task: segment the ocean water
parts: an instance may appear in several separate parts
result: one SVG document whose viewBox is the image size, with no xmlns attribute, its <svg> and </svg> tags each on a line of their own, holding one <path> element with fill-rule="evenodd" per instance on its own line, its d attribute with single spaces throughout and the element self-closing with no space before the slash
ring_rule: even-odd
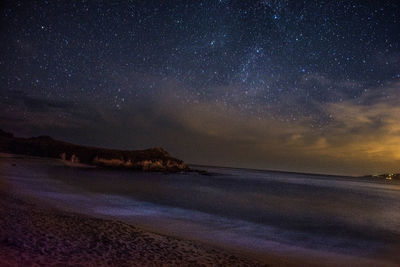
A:
<svg viewBox="0 0 400 267">
<path fill-rule="evenodd" d="M 22 191 L 53 202 L 61 206 L 84 213 L 120 219 L 134 222 L 138 220 L 151 223 L 161 222 L 166 228 L 170 223 L 170 231 L 184 231 L 191 236 L 206 240 L 217 239 L 221 242 L 230 242 L 249 248 L 263 249 L 263 247 L 277 251 L 292 248 L 333 253 L 363 257 L 376 257 L 380 255 L 396 258 L 396 252 L 400 252 L 400 183 L 395 181 L 381 181 L 370 179 L 249 170 L 240 169 L 201 167 L 214 175 L 207 176 L 195 173 L 181 174 L 142 173 L 136 172 L 108 170 L 96 168 L 77 168 L 65 166 L 57 160 L 27 159 L 9 159 L 1 158 L 0 174 L 11 181 L 16 191 Z M 187 226 L 179 229 L 180 223 Z"/>
</svg>

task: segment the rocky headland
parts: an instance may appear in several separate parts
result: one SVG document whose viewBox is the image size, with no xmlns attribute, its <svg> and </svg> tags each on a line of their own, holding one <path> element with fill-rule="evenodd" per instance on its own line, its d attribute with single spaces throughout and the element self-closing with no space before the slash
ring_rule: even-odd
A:
<svg viewBox="0 0 400 267">
<path fill-rule="evenodd" d="M 140 171 L 151 171 L 170 172 L 189 171 L 188 166 L 181 160 L 171 157 L 168 152 L 161 148 L 153 148 L 142 150 L 117 150 L 77 145 L 54 139 L 48 136 L 41 136 L 29 138 L 24 138 L 16 137 L 11 133 L 6 132 L 0 129 L 0 152 L 33 156 L 56 158 L 63 160 L 70 163 L 79 163 L 110 168 L 122 168 Z"/>
</svg>

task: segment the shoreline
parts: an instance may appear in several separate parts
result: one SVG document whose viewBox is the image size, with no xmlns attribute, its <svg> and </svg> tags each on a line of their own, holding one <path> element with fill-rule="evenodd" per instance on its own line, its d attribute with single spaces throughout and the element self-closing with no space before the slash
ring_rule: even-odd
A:
<svg viewBox="0 0 400 267">
<path fill-rule="evenodd" d="M 154 251 L 153 247 L 158 248 L 163 244 L 169 249 L 168 254 L 173 258 L 168 266 L 193 266 L 205 264 L 207 266 L 285 266 L 289 267 L 296 266 L 300 263 L 309 266 L 322 266 L 308 262 L 300 261 L 266 253 L 260 259 L 258 254 L 251 254 L 240 249 L 215 243 L 205 242 L 199 239 L 186 237 L 166 231 L 155 224 L 127 222 L 106 216 L 84 214 L 72 208 L 62 207 L 14 187 L 0 174 L 0 262 L 2 266 L 10 266 L 31 264 L 35 263 L 45 265 L 58 263 L 70 265 L 83 263 L 67 257 L 72 256 L 81 259 L 85 259 L 84 263 L 91 264 L 99 264 L 98 254 L 105 253 L 84 245 L 79 251 L 75 250 L 71 253 L 63 250 L 69 249 L 74 240 L 85 239 L 89 240 L 96 236 L 103 236 L 110 240 L 115 240 L 118 232 L 108 231 L 109 228 L 125 228 L 129 235 L 140 236 L 147 240 L 153 239 L 151 243 L 147 242 L 142 243 L 143 248 L 133 248 L 130 252 L 124 251 L 132 258 L 123 262 L 132 266 L 155 265 L 163 265 L 155 261 L 161 251 Z M 20 160 L 24 158 L 18 155 L 4 154 L 0 157 L 14 158 Z M 74 230 L 88 227 L 98 230 L 95 232 L 79 231 Z M 43 241 L 44 236 L 52 241 L 60 242 L 61 244 L 53 245 Z M 65 226 L 60 220 L 73 220 L 73 225 Z M 122 253 L 117 247 L 114 252 L 118 255 Z M 103 240 L 98 240 L 100 250 L 103 244 Z M 148 260 L 136 253 L 148 255 Z M 0 162 L 0 167 L 5 167 L 5 162 Z M 25 223 L 32 220 L 33 225 Z M 67 238 L 72 235 L 74 236 L 73 240 Z M 53 250 L 60 252 L 52 255 Z M 190 259 L 193 255 L 197 255 L 195 259 Z M 94 258 L 87 257 L 94 254 Z M 113 265 L 111 261 L 106 265 Z"/>
<path fill-rule="evenodd" d="M 174 246 L 169 243 L 180 242 L 182 250 L 169 251 L 174 255 L 178 253 L 190 257 L 193 251 L 188 252 L 186 248 L 194 246 L 199 249 L 196 253 L 201 256 L 200 263 L 203 261 L 203 257 L 210 258 L 215 260 L 220 258 L 219 254 L 228 255 L 228 259 L 233 257 L 234 261 L 225 263 L 231 265 L 251 265 L 266 264 L 270 266 L 335 266 L 342 265 L 363 266 L 367 265 L 374 266 L 393 266 L 389 261 L 382 265 L 382 261 L 375 261 L 371 259 L 357 257 L 349 255 L 344 255 L 304 249 L 292 247 L 287 249 L 280 243 L 272 243 L 262 249 L 257 249 L 256 244 L 248 247 L 239 243 L 243 240 L 233 238 L 227 239 L 212 238 L 213 232 L 200 226 L 195 223 L 189 224 L 182 221 L 164 220 L 157 218 L 142 217 L 136 220 L 126 220 L 120 216 L 102 215 L 80 211 L 73 207 L 57 204 L 18 188 L 8 188 L 8 190 L 0 189 L 0 207 L 1 217 L 16 220 L 14 214 L 20 214 L 23 219 L 26 213 L 34 214 L 33 217 L 46 218 L 50 221 L 56 220 L 56 225 L 61 225 L 57 218 L 61 217 L 75 220 L 80 225 L 91 225 L 98 230 L 98 233 L 92 233 L 88 237 L 86 232 L 74 232 L 75 237 L 87 239 L 97 235 L 108 236 L 107 238 L 115 239 L 115 233 L 96 227 L 100 224 L 108 225 L 110 228 L 117 227 L 129 228 L 128 232 L 140 231 L 144 236 L 148 235 L 159 237 L 154 242 L 142 244 L 146 249 L 146 253 L 150 252 L 152 259 L 158 252 L 151 251 L 153 247 L 159 247 L 160 242 L 169 247 Z M 8 155 L 9 160 L 0 161 L 0 165 L 5 171 L 7 167 L 19 166 L 18 161 L 27 157 L 13 157 L 17 160 L 12 160 L 13 155 Z M 8 236 L 5 240 L 4 235 L 4 228 L 0 240 L 0 250 L 4 249 L 4 240 L 6 244 L 10 245 Z M 62 240 L 71 233 L 68 227 L 59 235 L 54 238 Z M 31 247 L 37 246 L 35 239 L 24 243 Z M 0 172 L 0 183 L 6 184 L 7 174 L 2 177 Z M 22 232 L 35 232 L 27 226 L 23 226 Z M 171 265 L 185 265 L 185 262 L 181 261 Z M 205 265 L 215 265 L 219 263 L 210 261 Z M 215 250 L 210 256 L 209 250 Z M 4 196 L 11 201 L 4 201 Z M 59 165 L 63 165 L 61 161 L 57 161 Z M 4 259 L 0 255 L 0 262 Z M 39 234 L 36 239 L 41 239 Z M 201 233 L 207 233 L 207 237 Z M 15 252 L 9 251 L 10 255 Z"/>
<path fill-rule="evenodd" d="M 268 266 L 261 262 L 204 244 L 151 232 L 117 220 L 103 219 L 71 212 L 62 211 L 30 198 L 25 198 L 12 193 L 9 185 L 0 176 L 0 263 L 4 266 L 10 266 L 32 264 L 46 265 L 51 264 L 62 264 L 73 265 L 77 264 L 114 265 L 146 266 L 151 265 L 175 265 L 186 266 L 203 264 L 208 265 Z"/>
</svg>

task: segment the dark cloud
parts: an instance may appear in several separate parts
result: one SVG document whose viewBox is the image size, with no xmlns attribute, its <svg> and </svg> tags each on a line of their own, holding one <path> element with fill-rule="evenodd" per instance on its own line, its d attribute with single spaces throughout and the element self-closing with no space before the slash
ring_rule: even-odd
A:
<svg viewBox="0 0 400 267">
<path fill-rule="evenodd" d="M 74 103 L 72 101 L 62 100 L 58 100 L 42 98 L 29 96 L 28 94 L 23 91 L 17 90 L 5 90 L 0 93 L 0 103 L 6 104 L 15 108 L 20 105 L 24 105 L 29 111 L 38 112 L 50 112 L 54 109 L 61 110 L 67 112 L 71 111 L 74 107 Z"/>
</svg>

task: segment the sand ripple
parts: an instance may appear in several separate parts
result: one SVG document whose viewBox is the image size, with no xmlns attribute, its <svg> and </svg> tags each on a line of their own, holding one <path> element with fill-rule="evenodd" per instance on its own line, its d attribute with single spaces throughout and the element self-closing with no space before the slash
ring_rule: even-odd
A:
<svg viewBox="0 0 400 267">
<path fill-rule="evenodd" d="M 107 266 L 256 266 L 260 264 L 244 257 L 194 242 L 147 232 L 130 225 L 118 221 L 101 219 L 63 212 L 49 208 L 40 207 L 36 204 L 29 203 L 9 194 L 3 189 L 0 193 L 0 266 L 7 266 Z"/>
</svg>

